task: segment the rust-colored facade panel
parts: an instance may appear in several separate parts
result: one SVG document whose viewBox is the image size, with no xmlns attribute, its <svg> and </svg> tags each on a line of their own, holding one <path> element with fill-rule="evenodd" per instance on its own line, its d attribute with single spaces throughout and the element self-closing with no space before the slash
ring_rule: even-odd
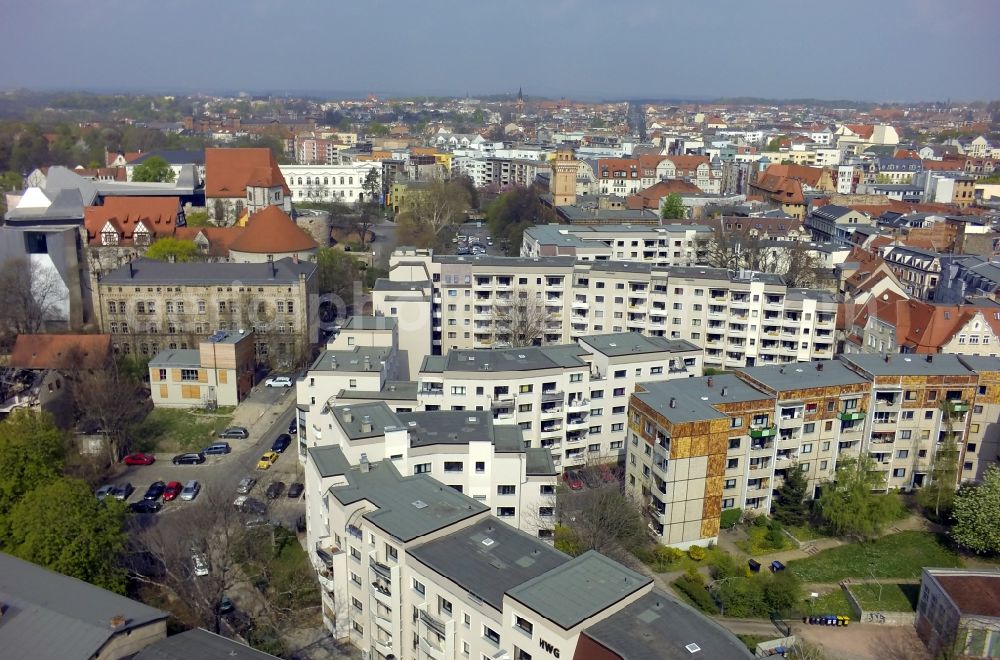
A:
<svg viewBox="0 0 1000 660">
<path fill-rule="evenodd" d="M 708 455 L 707 472 L 707 477 L 714 477 L 723 475 L 725 471 L 726 457 L 726 453 L 717 453 Z"/>
<path fill-rule="evenodd" d="M 708 453 L 709 439 L 707 435 L 699 435 L 691 438 L 690 456 L 694 457 L 697 456 L 706 456 Z"/>
<path fill-rule="evenodd" d="M 671 459 L 683 459 L 691 457 L 691 437 L 674 437 L 671 441 Z"/>
<path fill-rule="evenodd" d="M 711 497 L 720 497 L 723 489 L 723 476 L 709 476 L 705 481 L 705 492 L 706 506 L 708 506 L 708 499 Z"/>
<path fill-rule="evenodd" d="M 717 497 L 711 497 L 713 498 L 706 497 L 703 502 L 703 506 L 702 519 L 719 518 L 721 514 L 721 498 Z"/>
<path fill-rule="evenodd" d="M 720 518 L 716 517 L 717 518 L 707 518 L 702 520 L 701 529 L 701 538 L 711 538 L 718 535 L 720 528 Z"/>
</svg>

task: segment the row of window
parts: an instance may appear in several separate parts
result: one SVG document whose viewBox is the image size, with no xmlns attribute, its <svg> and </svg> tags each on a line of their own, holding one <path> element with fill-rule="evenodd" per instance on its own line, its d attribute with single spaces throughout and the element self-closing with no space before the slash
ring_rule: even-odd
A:
<svg viewBox="0 0 1000 660">
<path fill-rule="evenodd" d="M 305 179 L 305 185 L 330 185 L 330 177 L 324 176 L 321 183 L 319 176 L 315 177 L 315 183 L 311 177 L 307 176 Z M 345 176 L 339 176 L 340 185 L 350 185 L 354 185 L 353 176 L 346 177 L 347 183 L 345 184 Z M 297 177 L 297 185 L 303 185 L 303 177 Z M 288 182 L 292 185 L 296 185 L 290 176 Z M 337 177 L 333 177 L 333 185 L 337 185 Z"/>
<path fill-rule="evenodd" d="M 252 328 L 258 334 L 272 331 L 278 334 L 295 334 L 295 325 L 292 320 L 286 323 L 278 322 L 271 325 L 256 325 Z M 130 325 L 126 322 L 111 321 L 108 328 L 112 334 L 130 334 Z M 184 326 L 169 321 L 166 327 L 166 334 L 186 334 Z M 144 330 L 143 326 L 137 326 L 137 333 L 160 334 L 160 326 L 151 322 Z M 194 334 L 198 335 L 207 334 L 206 326 L 199 324 L 194 326 Z"/>
</svg>

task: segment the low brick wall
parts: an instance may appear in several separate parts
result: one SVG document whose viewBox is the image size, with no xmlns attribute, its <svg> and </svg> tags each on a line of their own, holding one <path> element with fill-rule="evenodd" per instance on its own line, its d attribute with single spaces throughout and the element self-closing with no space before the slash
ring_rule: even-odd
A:
<svg viewBox="0 0 1000 660">
<path fill-rule="evenodd" d="M 911 626 L 915 624 L 915 612 L 872 611 L 864 610 L 859 601 L 850 590 L 850 581 L 845 580 L 839 583 L 854 612 L 853 620 L 858 623 L 871 624 L 877 624 L 889 626 Z"/>
</svg>

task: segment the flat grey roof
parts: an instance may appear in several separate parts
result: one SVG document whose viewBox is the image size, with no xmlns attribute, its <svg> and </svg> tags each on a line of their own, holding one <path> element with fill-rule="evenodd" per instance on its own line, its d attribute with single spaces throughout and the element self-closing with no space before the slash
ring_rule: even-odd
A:
<svg viewBox="0 0 1000 660">
<path fill-rule="evenodd" d="M 315 371 L 367 372 L 380 372 L 383 368 L 382 362 L 393 350 L 389 347 L 377 347 L 358 346 L 349 350 L 325 350 L 319 355 L 310 368 Z"/>
<path fill-rule="evenodd" d="M 99 283 L 103 285 L 140 285 L 144 284 L 185 285 L 223 285 L 230 286 L 292 284 L 298 282 L 300 274 L 309 278 L 316 269 L 316 264 L 307 262 L 296 263 L 289 257 L 269 263 L 193 262 L 185 263 L 174 263 L 157 261 L 143 258 L 134 261 L 106 274 Z"/>
<path fill-rule="evenodd" d="M 197 349 L 166 349 L 158 352 L 149 362 L 149 366 L 154 367 L 200 367 L 200 351 Z"/>
<path fill-rule="evenodd" d="M 839 358 L 849 365 L 853 365 L 858 369 L 874 376 L 931 376 L 954 375 L 971 375 L 972 371 L 961 362 L 956 355 L 948 354 L 934 354 L 932 362 L 928 362 L 926 356 L 920 355 L 888 354 L 888 362 L 883 355 L 875 354 L 844 354 Z"/>
<path fill-rule="evenodd" d="M 649 337 L 633 332 L 584 336 L 580 341 L 592 347 L 597 351 L 607 356 L 614 357 L 632 354 L 642 354 L 658 352 L 668 352 L 672 353 L 685 352 L 696 352 L 701 353 L 702 349 L 685 340 L 671 340 L 661 337 Z"/>
<path fill-rule="evenodd" d="M 636 392 L 634 396 L 654 409 L 668 420 L 677 423 L 723 418 L 727 416 L 716 409 L 713 404 L 771 399 L 772 396 L 753 387 L 731 374 L 720 374 L 715 376 L 640 383 L 646 392 Z M 672 399 L 675 406 L 669 406 Z"/>
<path fill-rule="evenodd" d="M 373 290 L 378 291 L 420 291 L 431 287 L 431 282 L 427 280 L 421 281 L 396 281 L 385 278 L 378 278 L 375 282 Z"/>
<path fill-rule="evenodd" d="M 252 648 L 231 639 L 197 628 L 170 636 L 147 647 L 134 656 L 134 660 L 193 660 L 213 658 L 224 658 L 234 660 L 261 660 L 276 659 L 277 657 Z"/>
<path fill-rule="evenodd" d="M 369 472 L 362 472 L 359 466 L 351 467 L 345 474 L 350 485 L 330 487 L 329 492 L 344 505 L 365 501 L 371 502 L 378 509 L 364 514 L 365 518 L 380 529 L 402 541 L 407 542 L 491 510 L 488 506 L 472 498 L 468 497 L 424 474 L 402 477 L 389 459 L 371 464 Z"/>
<path fill-rule="evenodd" d="M 349 439 L 354 440 L 384 435 L 387 428 L 397 428 L 403 425 L 399 418 L 382 400 L 374 402 L 339 406 L 334 407 L 332 412 L 342 429 Z M 366 420 L 372 424 L 372 429 L 368 431 L 362 431 L 362 426 Z"/>
<path fill-rule="evenodd" d="M 570 268 L 577 262 L 575 257 L 569 256 L 543 257 L 511 257 L 487 255 L 466 255 L 462 256 L 450 255 L 439 255 L 435 254 L 433 258 L 435 262 L 446 264 L 468 264 L 474 266 L 478 266 L 529 267 L 555 267 Z"/>
<path fill-rule="evenodd" d="M 524 450 L 526 462 L 526 475 L 531 476 L 538 476 L 553 475 L 557 474 L 552 455 L 550 449 L 540 448 L 528 448 Z"/>
<path fill-rule="evenodd" d="M 586 351 L 576 344 L 546 347 L 526 347 L 499 349 L 486 349 L 452 350 L 444 358 L 445 363 L 443 371 L 482 372 L 525 371 L 586 366 L 586 362 L 576 356 L 586 355 Z M 433 367 L 439 363 L 425 358 L 425 365 Z"/>
<path fill-rule="evenodd" d="M 652 578 L 642 575 L 595 551 L 591 550 L 543 574 L 506 591 L 510 597 L 567 630 L 616 603 L 652 582 Z"/>
<path fill-rule="evenodd" d="M 743 368 L 740 371 L 765 386 L 777 392 L 815 387 L 844 386 L 870 382 L 848 368 L 841 361 L 833 359 L 813 362 L 794 363 L 778 366 L 763 366 Z M 818 365 L 823 369 L 817 370 Z"/>
<path fill-rule="evenodd" d="M 391 330 L 397 326 L 397 318 L 389 316 L 355 316 L 348 317 L 341 330 L 359 330 L 363 331 L 374 330 Z"/>
<path fill-rule="evenodd" d="M 319 474 L 323 477 L 329 477 L 345 474 L 352 467 L 340 447 L 335 445 L 327 445 L 329 446 L 313 447 L 307 449 L 310 459 L 316 467 Z"/>
<path fill-rule="evenodd" d="M 570 561 L 570 557 L 541 541 L 491 516 L 470 526 L 443 537 L 408 550 L 408 554 L 429 568 L 451 580 L 470 593 L 501 611 L 505 592 Z"/>
<path fill-rule="evenodd" d="M 966 366 L 976 372 L 1000 372 L 1000 358 L 991 356 L 964 356 L 959 356 L 959 360 Z"/>
<path fill-rule="evenodd" d="M 166 618 L 168 613 L 100 588 L 75 578 L 68 577 L 5 553 L 0 553 L 0 601 L 6 606 L 0 624 L 0 648 L 4 657 L 49 660 L 89 659 L 95 656 L 111 637 Z M 114 631 L 110 626 L 111 619 L 119 615 L 126 617 L 124 627 Z"/>
<path fill-rule="evenodd" d="M 620 611 L 584 630 L 584 634 L 614 652 L 620 657 L 630 660 L 688 660 L 692 658 L 723 659 L 754 658 L 753 654 L 733 633 L 674 597 L 654 588 L 650 593 L 643 596 Z M 685 647 L 693 643 L 702 649 L 694 654 Z"/>
<path fill-rule="evenodd" d="M 337 400 L 348 399 L 378 399 L 390 401 L 399 400 L 414 400 L 417 398 L 418 384 L 416 381 L 387 381 L 381 390 L 375 391 L 369 391 L 349 389 L 341 389 L 337 396 Z"/>
<path fill-rule="evenodd" d="M 447 355 L 443 356 L 426 355 L 423 360 L 420 370 L 421 372 L 434 373 L 442 373 L 446 368 L 449 359 Z"/>
<path fill-rule="evenodd" d="M 479 441 L 490 442 L 500 451 L 523 451 L 520 428 L 514 425 L 508 425 L 508 429 L 513 429 L 517 432 L 495 432 L 503 427 L 494 427 L 492 413 L 488 411 L 463 411 L 438 410 L 396 414 L 399 421 L 409 432 L 410 446 L 415 448 L 446 444 L 456 445 Z"/>
</svg>

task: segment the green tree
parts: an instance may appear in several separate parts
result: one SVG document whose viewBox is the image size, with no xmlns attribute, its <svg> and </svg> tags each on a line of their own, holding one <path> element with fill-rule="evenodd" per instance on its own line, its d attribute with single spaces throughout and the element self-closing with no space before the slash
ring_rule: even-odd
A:
<svg viewBox="0 0 1000 660">
<path fill-rule="evenodd" d="M 775 494 L 775 499 L 772 509 L 772 517 L 777 521 L 785 525 L 798 526 L 806 523 L 809 515 L 809 509 L 805 500 L 808 484 L 803 472 L 796 464 L 787 470 L 783 484 L 778 488 Z"/>
<path fill-rule="evenodd" d="M 206 211 L 193 211 L 192 213 L 187 213 L 185 218 L 186 226 L 193 227 L 200 227 L 213 226 L 210 214 Z"/>
<path fill-rule="evenodd" d="M 360 282 L 362 274 L 359 262 L 350 254 L 338 248 L 322 247 L 317 250 L 316 257 L 319 290 L 320 294 L 332 294 L 340 299 L 341 304 L 348 306 L 353 305 L 355 289 L 360 289 Z"/>
<path fill-rule="evenodd" d="M 671 193 L 665 198 L 661 212 L 662 219 L 682 219 L 686 218 L 687 213 L 681 197 L 678 193 Z"/>
<path fill-rule="evenodd" d="M 78 578 L 117 593 L 124 593 L 126 573 L 119 565 L 119 556 L 125 545 L 126 537 L 124 530 L 125 507 L 114 500 L 98 501 L 85 481 L 68 478 L 61 478 L 28 492 L 12 509 L 9 516 L 9 530 L 5 548 L 11 554 L 69 576 Z"/>
<path fill-rule="evenodd" d="M 9 170 L 0 174 L 0 192 L 8 192 L 20 190 L 25 182 L 19 173 Z"/>
<path fill-rule="evenodd" d="M 764 151 L 773 152 L 779 151 L 781 147 L 781 143 L 785 136 L 777 136 L 769 141 Z"/>
<path fill-rule="evenodd" d="M 979 484 L 963 486 L 955 496 L 952 517 L 954 524 L 951 530 L 952 537 L 958 545 L 978 554 L 1000 554 L 1000 468 L 994 465 L 989 467 Z"/>
<path fill-rule="evenodd" d="M 508 252 L 518 253 L 522 242 L 523 231 L 532 225 L 556 222 L 556 218 L 551 209 L 541 203 L 539 189 L 532 187 L 516 187 L 499 195 L 487 208 L 485 214 L 492 236 L 507 248 Z"/>
<path fill-rule="evenodd" d="M 200 260 L 201 253 L 196 243 L 190 240 L 183 240 L 168 236 L 157 240 L 151 244 L 144 255 L 148 258 L 162 261 L 185 262 Z"/>
<path fill-rule="evenodd" d="M 388 126 L 379 122 L 371 122 L 367 128 L 367 134 L 378 137 L 386 136 L 390 134 L 390 130 Z"/>
<path fill-rule="evenodd" d="M 0 424 L 0 464 L 3 468 L 0 472 L 0 518 L 7 514 L 16 503 L 27 493 L 58 478 L 62 471 L 65 459 L 66 439 L 64 432 L 57 428 L 53 418 L 48 413 L 25 410 L 16 410 Z"/>
<path fill-rule="evenodd" d="M 801 602 L 802 594 L 802 588 L 801 581 L 789 569 L 773 574 L 770 578 L 765 580 L 763 585 L 764 599 L 768 609 L 768 613 L 779 613 L 784 614 L 789 612 Z"/>
<path fill-rule="evenodd" d="M 382 189 L 381 176 L 378 168 L 372 167 L 367 173 L 361 185 L 362 191 L 364 192 L 366 203 L 378 206 L 381 204 L 382 194 Z"/>
<path fill-rule="evenodd" d="M 889 495 L 874 493 L 872 489 L 885 487 L 884 475 L 876 469 L 874 461 L 869 457 L 864 457 L 860 461 L 854 458 L 845 458 L 838 463 L 834 481 L 825 484 L 817 504 L 818 510 L 824 522 L 832 532 L 839 535 L 850 536 L 863 540 L 876 536 L 883 531 L 887 524 L 898 517 L 901 505 L 897 499 Z"/>
<path fill-rule="evenodd" d="M 933 458 L 930 474 L 931 478 L 930 483 L 921 488 L 917 494 L 917 502 L 927 511 L 933 511 L 933 519 L 938 520 L 945 519 L 954 501 L 958 476 L 960 448 L 954 432 L 954 421 L 961 414 L 954 411 L 954 401 L 943 400 L 938 403 L 941 410 L 943 430 L 941 434 L 941 440 Z"/>
<path fill-rule="evenodd" d="M 762 582 L 764 576 L 753 576 L 751 577 L 735 577 L 722 581 L 717 587 L 717 597 L 721 605 L 724 616 L 745 618 L 750 617 L 763 617 L 768 615 Z"/>
<path fill-rule="evenodd" d="M 133 169 L 132 180 L 138 182 L 172 182 L 175 177 L 175 173 L 165 159 L 158 156 L 151 156 Z"/>
</svg>

